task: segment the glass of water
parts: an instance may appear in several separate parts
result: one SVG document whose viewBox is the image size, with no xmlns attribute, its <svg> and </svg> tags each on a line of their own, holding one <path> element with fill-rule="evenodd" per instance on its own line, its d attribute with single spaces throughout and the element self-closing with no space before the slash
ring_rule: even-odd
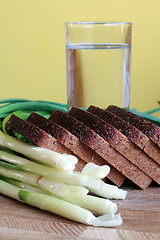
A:
<svg viewBox="0 0 160 240">
<path fill-rule="evenodd" d="M 103 108 L 105 108 L 109 105 L 114 105 L 128 109 L 129 109 L 130 97 L 130 76 L 131 54 L 131 37 L 132 25 L 131 23 L 115 22 L 72 22 L 70 23 L 66 23 L 66 50 L 67 72 L 67 88 L 68 106 L 69 110 L 73 106 L 87 108 L 91 105 Z"/>
</svg>

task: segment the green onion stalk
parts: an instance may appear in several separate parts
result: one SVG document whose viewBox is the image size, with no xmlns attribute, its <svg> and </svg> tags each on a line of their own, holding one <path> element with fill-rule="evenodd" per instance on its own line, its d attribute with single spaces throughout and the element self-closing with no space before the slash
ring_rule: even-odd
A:
<svg viewBox="0 0 160 240">
<path fill-rule="evenodd" d="M 1 131 L 0 132 L 0 146 L 7 148 L 16 152 L 18 152 L 26 156 L 31 159 L 56 168 L 59 170 L 64 171 L 71 171 L 71 173 L 74 169 L 76 164 L 77 164 L 78 160 L 75 156 L 66 154 L 61 154 L 44 148 L 38 147 L 23 141 L 9 135 L 5 134 Z"/>
<path fill-rule="evenodd" d="M 40 176 L 46 177 L 53 180 L 58 182 L 62 182 L 67 184 L 76 185 L 88 188 L 90 192 L 95 193 L 95 194 L 105 198 L 114 199 L 125 199 L 127 195 L 127 192 L 113 185 L 105 183 L 101 180 L 85 174 L 77 172 L 68 172 L 58 171 L 57 169 L 48 167 L 31 161 L 27 159 L 4 151 L 0 151 L 0 159 L 6 162 L 10 163 L 11 167 L 9 168 L 14 168 L 15 166 L 14 165 L 18 166 L 19 170 L 21 169 L 21 170 L 36 174 Z M 2 162 L 1 160 L 1 164 L 2 166 Z"/>
<path fill-rule="evenodd" d="M 28 204 L 35 207 L 42 209 L 42 210 L 51 212 L 59 215 L 74 221 L 82 223 L 88 225 L 104 227 L 108 227 L 119 226 L 122 224 L 122 219 L 120 215 L 121 214 L 108 213 L 97 217 L 90 211 L 77 205 L 68 202 L 46 194 L 37 192 L 33 192 L 28 190 L 25 190 L 21 188 L 11 184 L 1 179 L 0 180 L 0 192 L 3 194 Z"/>
</svg>

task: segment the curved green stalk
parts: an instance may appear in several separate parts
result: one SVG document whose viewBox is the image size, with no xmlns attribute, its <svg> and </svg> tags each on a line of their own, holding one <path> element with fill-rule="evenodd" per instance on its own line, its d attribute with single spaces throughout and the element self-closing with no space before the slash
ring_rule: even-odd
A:
<svg viewBox="0 0 160 240">
<path fill-rule="evenodd" d="M 0 115 L 13 112 L 13 111 L 20 110 L 24 110 L 41 111 L 45 111 L 52 112 L 56 109 L 60 109 L 59 110 L 64 112 L 68 112 L 67 108 L 66 107 L 51 103 L 42 102 L 34 101 L 29 101 L 27 102 L 16 102 L 11 104 L 5 105 L 0 108 Z"/>
<path fill-rule="evenodd" d="M 45 103 L 49 103 L 65 107 L 67 108 L 67 104 L 50 101 L 42 100 L 32 100 L 20 98 L 8 98 L 6 99 L 0 99 L 0 104 L 14 103 L 21 102 L 38 102 L 42 103 L 40 102 Z"/>
<path fill-rule="evenodd" d="M 147 114 L 150 114 L 160 111 L 160 107 L 159 107 L 157 108 L 156 108 L 149 110 L 143 113 Z"/>
<path fill-rule="evenodd" d="M 9 103 L 22 102 L 24 102 L 31 101 L 31 100 L 20 98 L 8 98 L 6 99 L 0 99 L 0 104 Z"/>
<path fill-rule="evenodd" d="M 13 114 L 25 120 L 26 120 L 32 111 L 33 110 L 27 111 L 29 110 L 18 110 L 16 111 L 15 111 L 9 114 L 3 119 L 2 124 L 2 131 L 6 134 L 8 134 L 8 128 L 6 127 L 7 123 L 11 116 Z M 47 118 L 49 118 L 50 114 L 49 112 L 45 111 L 37 111 L 35 112 Z M 22 138 L 22 135 L 21 137 L 19 136 L 21 135 L 17 134 L 19 137 L 19 139 Z M 10 128 L 9 131 L 11 131 Z"/>
</svg>

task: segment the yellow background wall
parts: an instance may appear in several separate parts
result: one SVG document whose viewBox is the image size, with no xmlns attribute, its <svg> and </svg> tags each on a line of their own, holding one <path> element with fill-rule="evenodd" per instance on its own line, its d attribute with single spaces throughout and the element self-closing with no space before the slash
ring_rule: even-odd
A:
<svg viewBox="0 0 160 240">
<path fill-rule="evenodd" d="M 160 0 L 149 1 L 141 0 L 114 0 L 110 1 L 106 0 L 9 0 L 0 0 L 0 98 L 22 97 L 24 98 L 48 100 L 67 103 L 66 73 L 65 50 L 65 30 L 64 23 L 71 21 L 128 21 L 133 23 L 132 44 L 131 86 L 131 107 L 135 107 L 140 110 L 147 110 L 158 106 L 157 100 L 160 100 L 160 50 L 159 46 L 160 36 Z"/>
</svg>

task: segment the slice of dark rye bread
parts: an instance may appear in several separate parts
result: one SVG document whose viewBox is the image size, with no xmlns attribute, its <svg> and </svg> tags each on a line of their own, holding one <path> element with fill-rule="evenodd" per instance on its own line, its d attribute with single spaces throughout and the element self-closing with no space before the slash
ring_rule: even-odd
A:
<svg viewBox="0 0 160 240">
<path fill-rule="evenodd" d="M 75 154 L 85 161 L 85 163 L 90 162 L 92 162 L 100 166 L 101 166 L 106 164 L 106 160 L 105 160 L 101 157 L 94 151 L 86 145 L 81 142 L 76 136 L 69 132 L 69 131 L 58 124 L 34 112 L 32 112 L 27 119 L 28 122 L 30 122 L 38 127 L 55 138 L 55 139 L 69 149 Z M 111 169 L 109 174 L 108 174 L 107 178 L 114 183 L 119 187 L 120 187 L 125 180 L 126 179 L 124 175 L 123 175 L 118 171 L 113 166 L 109 165 Z"/>
<path fill-rule="evenodd" d="M 111 105 L 105 110 L 107 110 L 115 114 L 120 117 L 127 122 L 128 122 L 137 128 L 150 139 L 156 144 L 160 147 L 160 128 L 151 122 L 131 112 L 113 105 Z"/>
<path fill-rule="evenodd" d="M 114 148 L 142 171 L 159 184 L 160 184 L 160 166 L 143 151 L 132 142 L 124 135 L 119 131 L 111 125 L 107 123 L 107 122 L 87 111 L 85 111 L 79 108 L 74 107 L 69 111 L 69 115 L 70 115 L 85 124 L 94 131 L 98 134 Z"/>
<path fill-rule="evenodd" d="M 160 148 L 155 144 L 145 135 L 135 127 L 121 118 L 115 114 L 107 110 L 104 111 L 104 110 L 94 106 L 90 106 L 87 111 L 88 111 L 96 115 L 104 120 L 113 126 L 117 129 L 129 139 L 133 142 L 139 147 L 153 159 L 159 164 L 160 164 Z"/>
<path fill-rule="evenodd" d="M 112 113 L 94 106 L 90 106 L 87 110 L 89 112 L 97 116 L 103 120 L 110 124 L 117 129 L 123 134 L 127 137 L 137 145 L 139 145 L 143 150 L 143 144 L 142 140 L 144 139 L 143 136 L 139 130 Z M 142 170 L 146 169 L 145 170 L 144 172 L 148 175 L 159 184 L 160 184 L 160 165 L 151 158 L 146 154 L 140 154 L 137 159 L 138 162 L 139 160 L 139 164 L 136 166 L 142 165 L 141 167 Z M 154 175 L 155 175 L 155 177 L 151 177 Z M 136 144 L 136 143 L 140 143 L 141 144 Z"/>
<path fill-rule="evenodd" d="M 36 145 L 40 147 L 42 147 L 62 154 L 63 153 L 74 155 L 72 152 L 56 140 L 55 138 L 48 134 L 47 133 L 31 123 L 24 120 L 12 114 L 8 122 L 7 123 L 7 127 L 8 127 L 17 133 L 29 140 Z M 78 159 L 78 164 L 76 164 L 75 170 L 77 171 L 81 171 L 84 167 L 86 163 L 80 158 L 77 156 L 76 156 Z"/>
<path fill-rule="evenodd" d="M 119 153 L 106 141 L 96 133 L 84 124 L 68 114 L 66 114 L 58 110 L 56 110 L 50 115 L 49 119 L 57 123 L 65 128 L 77 137 L 81 141 L 85 144 L 87 145 L 91 148 L 98 154 L 102 157 L 124 175 L 138 186 L 143 189 L 145 189 L 151 182 L 153 180 L 144 173 L 136 166 Z"/>
</svg>

